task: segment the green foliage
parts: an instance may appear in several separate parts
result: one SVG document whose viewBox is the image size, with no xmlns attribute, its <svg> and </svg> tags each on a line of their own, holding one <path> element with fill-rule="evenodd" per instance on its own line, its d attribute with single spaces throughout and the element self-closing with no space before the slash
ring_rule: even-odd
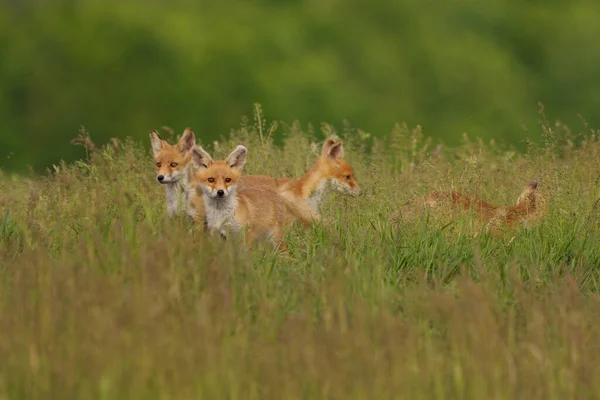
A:
<svg viewBox="0 0 600 400">
<path fill-rule="evenodd" d="M 226 241 L 190 229 L 188 220 L 166 218 L 163 189 L 155 181 L 149 143 L 124 142 L 118 154 L 108 146 L 91 153 L 90 159 L 56 165 L 49 175 L 28 180 L 0 175 L 0 303 L 0 397 L 7 398 L 220 398 L 266 399 L 301 398 L 455 398 L 468 399 L 497 398 L 592 398 L 599 392 L 599 356 L 600 226 L 599 212 L 600 143 L 594 133 L 579 138 L 577 146 L 566 130 L 558 131 L 548 123 L 543 146 L 530 146 L 524 156 L 495 145 L 467 139 L 455 149 L 435 147 L 419 130 L 398 126 L 390 137 L 374 140 L 369 150 L 358 132 L 348 127 L 342 133 L 325 124 L 320 132 L 343 137 L 347 160 L 354 166 L 363 194 L 356 198 L 332 194 L 323 211 L 325 226 L 289 229 L 287 238 L 293 260 L 285 262 L 266 244 L 247 252 L 235 236 Z M 549 214 L 541 223 L 498 236 L 468 234 L 467 219 L 448 230 L 427 219 L 395 225 L 389 221 L 390 213 L 406 201 L 433 190 L 454 188 L 499 204 L 513 204 L 525 182 L 540 177 L 540 191 L 548 198 Z M 323 135 L 304 132 L 299 123 L 284 127 L 282 147 L 274 146 L 269 124 L 259 114 L 221 142 L 204 143 L 219 158 L 241 142 L 250 149 L 245 172 L 298 177 L 316 158 Z"/>
<path fill-rule="evenodd" d="M 573 126 L 580 126 L 576 114 L 581 113 L 596 127 L 600 85 L 595 68 L 600 62 L 600 52 L 596 43 L 600 29 L 594 18 L 600 11 L 600 4 L 582 0 L 543 2 L 487 0 L 367 2 L 324 0 L 241 2 L 235 1 L 153 1 L 81 0 L 77 1 L 3 0 L 0 7 L 0 119 L 4 123 L 0 140 L 0 168 L 23 171 L 28 164 L 40 171 L 60 161 L 80 158 L 82 150 L 67 144 L 83 124 L 92 132 L 100 145 L 113 136 L 146 140 L 147 132 L 167 124 L 179 131 L 190 125 L 207 141 L 221 137 L 238 124 L 239 115 L 249 114 L 255 101 L 285 121 L 298 119 L 317 125 L 328 120 L 339 126 L 345 119 L 381 138 L 393 128 L 392 122 L 423 123 L 426 134 L 455 145 L 462 131 L 481 138 L 496 138 L 521 147 L 524 136 L 536 137 L 536 103 L 541 100 L 556 116 Z M 523 132 L 521 121 L 525 122 L 531 132 Z"/>
</svg>

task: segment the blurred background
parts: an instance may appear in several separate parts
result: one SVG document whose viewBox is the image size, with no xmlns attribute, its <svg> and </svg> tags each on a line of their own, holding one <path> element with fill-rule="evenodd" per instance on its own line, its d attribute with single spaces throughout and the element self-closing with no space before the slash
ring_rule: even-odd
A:
<svg viewBox="0 0 600 400">
<path fill-rule="evenodd" d="M 266 118 L 319 126 L 324 120 L 339 128 L 345 121 L 376 136 L 388 135 L 396 123 L 406 122 L 409 126 L 422 125 L 425 134 L 451 144 L 459 142 L 463 132 L 484 138 L 495 138 L 518 147 L 527 135 L 537 136 L 538 102 L 543 102 L 549 116 L 579 128 L 579 113 L 596 127 L 600 102 L 600 22 L 600 3 L 587 0 L 261 0 L 250 1 L 134 0 L 0 0 L 0 168 L 10 171 L 25 171 L 29 165 L 39 172 L 62 159 L 71 160 L 84 156 L 83 148 L 69 144 L 83 125 L 99 146 L 113 136 L 148 141 L 148 132 L 167 124 L 178 133 L 190 125 L 205 144 L 237 128 L 243 115 L 251 116 L 254 102 L 262 104 Z"/>
</svg>

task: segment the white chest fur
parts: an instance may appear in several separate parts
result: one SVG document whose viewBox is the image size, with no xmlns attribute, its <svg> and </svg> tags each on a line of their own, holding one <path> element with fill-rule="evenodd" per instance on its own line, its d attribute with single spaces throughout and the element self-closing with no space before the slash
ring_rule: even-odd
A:
<svg viewBox="0 0 600 400">
<path fill-rule="evenodd" d="M 216 199 L 204 194 L 205 209 L 207 226 L 209 231 L 212 233 L 218 232 L 225 235 L 227 229 L 237 232 L 241 230 L 241 226 L 235 217 L 235 212 L 237 208 L 237 196 L 230 196 L 224 199 Z"/>
<path fill-rule="evenodd" d="M 179 181 L 173 183 L 165 184 L 167 211 L 169 216 L 179 215 L 181 211 L 187 208 L 188 200 L 188 194 L 184 182 Z"/>
<path fill-rule="evenodd" d="M 190 197 L 188 187 L 188 183 L 189 171 L 187 166 L 182 172 L 178 180 L 174 182 L 164 184 L 166 196 L 167 212 L 170 217 L 180 214 L 184 209 L 189 216 L 189 201 Z"/>
<path fill-rule="evenodd" d="M 325 201 L 330 191 L 330 185 L 327 179 L 323 179 L 315 190 L 308 199 L 308 203 L 313 210 L 318 211 L 322 205 Z"/>
</svg>

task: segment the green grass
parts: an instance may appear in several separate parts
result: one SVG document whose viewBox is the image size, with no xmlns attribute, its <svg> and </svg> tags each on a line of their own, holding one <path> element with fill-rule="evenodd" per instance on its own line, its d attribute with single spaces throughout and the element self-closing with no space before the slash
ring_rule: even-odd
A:
<svg viewBox="0 0 600 400">
<path fill-rule="evenodd" d="M 376 141 L 367 146 L 359 134 L 343 133 L 347 160 L 353 164 L 364 194 L 357 198 L 331 195 L 322 213 L 328 227 L 292 228 L 287 235 L 293 262 L 285 263 L 265 244 L 250 252 L 242 249 L 238 241 L 190 234 L 188 221 L 166 218 L 163 189 L 155 181 L 149 143 L 125 143 L 118 155 L 107 149 L 73 165 L 61 164 L 45 177 L 31 178 L 0 177 L 0 399 L 64 398 L 69 399 L 286 399 L 290 398 L 375 399 L 586 399 L 600 396 L 600 312 L 600 223 L 593 204 L 600 195 L 600 143 L 592 132 L 572 145 L 566 136 L 557 137 L 546 125 L 546 144 L 523 155 L 472 140 L 455 149 L 436 149 L 417 131 L 398 129 L 385 142 Z M 469 235 L 464 221 L 444 230 L 432 219 L 394 226 L 388 217 L 402 202 L 436 189 L 456 188 L 498 204 L 513 204 L 525 183 L 540 177 L 540 190 L 548 198 L 549 214 L 542 223 L 498 237 Z M 298 177 L 314 160 L 320 144 L 297 125 L 287 127 L 283 147 L 274 146 L 269 135 L 258 135 L 257 127 L 245 126 L 217 145 L 204 143 L 220 158 L 241 142 L 250 150 L 245 172 Z"/>
</svg>

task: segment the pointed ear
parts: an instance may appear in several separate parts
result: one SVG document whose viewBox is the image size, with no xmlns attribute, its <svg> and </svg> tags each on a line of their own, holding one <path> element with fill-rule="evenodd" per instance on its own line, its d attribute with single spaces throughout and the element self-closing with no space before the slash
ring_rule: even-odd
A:
<svg viewBox="0 0 600 400">
<path fill-rule="evenodd" d="M 153 152 L 155 155 L 159 153 L 160 153 L 161 150 L 163 146 L 163 141 L 160 137 L 156 131 L 151 131 L 149 134 L 150 139 Z"/>
<path fill-rule="evenodd" d="M 537 190 L 538 185 L 538 181 L 537 180 L 533 180 L 529 182 L 528 183 L 526 187 L 531 189 L 533 190 Z"/>
<path fill-rule="evenodd" d="M 195 145 L 196 143 L 196 139 L 194 133 L 191 128 L 190 129 L 189 127 L 185 129 L 183 134 L 181 138 L 180 138 L 178 142 L 178 146 L 180 153 L 184 154 L 191 150 Z"/>
<path fill-rule="evenodd" d="M 234 151 L 227 157 L 226 161 L 229 166 L 234 169 L 239 170 L 243 167 L 246 161 L 247 154 L 247 150 L 243 145 L 238 145 Z"/>
<path fill-rule="evenodd" d="M 192 159 L 192 163 L 197 167 L 201 169 L 207 169 L 211 165 L 212 161 L 211 156 L 201 147 L 196 145 L 193 146 L 191 151 Z"/>
<path fill-rule="evenodd" d="M 323 156 L 327 156 L 328 153 L 331 146 L 335 144 L 336 142 L 334 139 L 330 138 L 324 142 L 322 149 L 322 154 Z"/>
<path fill-rule="evenodd" d="M 327 157 L 330 158 L 334 160 L 343 159 L 344 157 L 344 153 L 343 146 L 342 142 L 337 142 L 329 147 L 329 149 L 327 153 Z"/>
</svg>

